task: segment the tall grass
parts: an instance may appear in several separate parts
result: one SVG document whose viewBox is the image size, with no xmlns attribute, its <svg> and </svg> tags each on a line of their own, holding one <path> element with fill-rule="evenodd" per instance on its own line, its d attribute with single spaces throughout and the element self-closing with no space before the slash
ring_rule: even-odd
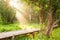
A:
<svg viewBox="0 0 60 40">
<path fill-rule="evenodd" d="M 7 24 L 9 25 L 0 24 L 0 32 L 5 32 L 9 31 L 20 30 L 21 28 L 17 25 L 19 24 Z"/>
</svg>

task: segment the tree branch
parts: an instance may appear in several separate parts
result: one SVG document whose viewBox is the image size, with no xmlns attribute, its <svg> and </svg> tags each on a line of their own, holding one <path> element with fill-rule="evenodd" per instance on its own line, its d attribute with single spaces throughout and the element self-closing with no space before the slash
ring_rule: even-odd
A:
<svg viewBox="0 0 60 40">
<path fill-rule="evenodd" d="M 60 19 L 56 20 L 53 24 L 54 25 L 58 22 L 60 21 Z"/>
<path fill-rule="evenodd" d="M 54 28 L 58 26 L 58 24 L 54 25 L 52 27 Z"/>
</svg>

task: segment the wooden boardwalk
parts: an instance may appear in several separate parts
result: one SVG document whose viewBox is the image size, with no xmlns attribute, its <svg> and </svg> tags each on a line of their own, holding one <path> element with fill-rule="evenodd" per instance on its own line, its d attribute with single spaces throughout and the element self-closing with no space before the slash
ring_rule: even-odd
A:
<svg viewBox="0 0 60 40">
<path fill-rule="evenodd" d="M 15 31 L 5 32 L 0 33 L 0 39 L 2 39 L 12 37 L 13 38 L 15 36 L 25 34 L 36 32 L 39 32 L 41 30 L 39 29 L 25 29 L 23 30 L 19 30 Z"/>
</svg>

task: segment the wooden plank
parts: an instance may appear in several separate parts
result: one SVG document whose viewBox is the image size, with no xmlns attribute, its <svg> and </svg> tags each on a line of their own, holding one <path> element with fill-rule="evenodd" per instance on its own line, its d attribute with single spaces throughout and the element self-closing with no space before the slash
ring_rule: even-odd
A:
<svg viewBox="0 0 60 40">
<path fill-rule="evenodd" d="M 4 32 L 0 33 L 0 39 L 6 38 L 19 35 L 30 33 L 37 32 L 41 30 L 39 29 L 26 29 L 22 30 L 18 30 L 16 31 Z"/>
</svg>

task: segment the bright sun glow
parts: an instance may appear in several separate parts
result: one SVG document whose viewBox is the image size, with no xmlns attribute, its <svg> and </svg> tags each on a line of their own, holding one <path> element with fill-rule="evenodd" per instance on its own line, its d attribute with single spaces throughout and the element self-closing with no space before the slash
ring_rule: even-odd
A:
<svg viewBox="0 0 60 40">
<path fill-rule="evenodd" d="M 22 8 L 23 6 L 23 4 L 19 2 L 18 4 L 18 0 L 10 0 L 9 3 L 10 5 L 16 8 Z"/>
<path fill-rule="evenodd" d="M 16 18 L 19 22 L 22 26 L 23 25 L 26 24 L 26 20 L 24 16 L 23 16 L 21 12 L 25 13 L 23 9 L 24 5 L 24 4 L 19 2 L 18 4 L 18 0 L 10 0 L 9 3 L 11 6 L 19 10 L 16 10 Z M 17 11 L 20 10 L 22 12 Z"/>
<path fill-rule="evenodd" d="M 11 6 L 19 10 L 24 13 L 26 12 L 24 11 L 26 7 L 23 6 L 27 6 L 23 3 L 22 4 L 20 0 L 18 3 L 18 0 L 10 0 L 9 2 L 10 6 Z"/>
</svg>

